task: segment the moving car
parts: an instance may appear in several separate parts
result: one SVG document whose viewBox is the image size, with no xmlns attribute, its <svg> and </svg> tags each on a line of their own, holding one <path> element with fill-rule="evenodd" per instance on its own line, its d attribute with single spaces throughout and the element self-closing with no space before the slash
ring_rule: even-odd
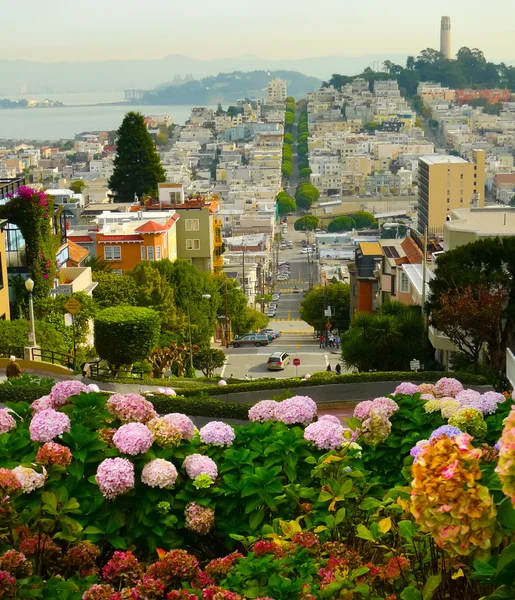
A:
<svg viewBox="0 0 515 600">
<path fill-rule="evenodd" d="M 265 328 L 260 331 L 260 333 L 268 335 L 270 334 L 274 336 L 274 338 L 277 338 L 281 336 L 281 332 L 274 330 L 270 328 Z"/>
<path fill-rule="evenodd" d="M 237 337 L 232 340 L 231 344 L 235 348 L 242 346 L 246 346 L 253 345 L 257 347 L 262 346 L 267 346 L 270 342 L 268 336 L 264 334 L 258 334 L 252 333 L 241 337 Z"/>
<path fill-rule="evenodd" d="M 284 352 L 273 352 L 270 356 L 267 362 L 267 366 L 268 370 L 284 370 L 286 366 L 290 362 L 290 358 L 288 354 Z"/>
<path fill-rule="evenodd" d="M 299 252 L 302 254 L 307 254 L 312 252 L 312 249 L 310 248 L 304 248 Z"/>
<path fill-rule="evenodd" d="M 274 309 L 268 309 L 267 314 L 268 317 L 271 318 L 276 316 L 276 310 Z"/>
<path fill-rule="evenodd" d="M 289 249 L 293 249 L 293 243 L 291 240 L 287 242 L 287 248 Z"/>
<path fill-rule="evenodd" d="M 300 290 L 299 289 L 297 286 L 294 286 L 293 291 L 293 293 L 299 293 Z"/>
<path fill-rule="evenodd" d="M 272 300 L 274 301 L 278 301 L 280 298 L 280 294 L 278 293 L 274 293 L 273 297 L 272 295 Z"/>
</svg>

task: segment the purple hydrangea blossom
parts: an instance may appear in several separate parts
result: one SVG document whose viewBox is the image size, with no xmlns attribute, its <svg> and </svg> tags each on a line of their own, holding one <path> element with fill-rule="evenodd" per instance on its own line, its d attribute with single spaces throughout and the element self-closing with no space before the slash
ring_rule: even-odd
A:
<svg viewBox="0 0 515 600">
<path fill-rule="evenodd" d="M 318 418 L 318 421 L 324 421 L 334 423 L 334 424 L 342 426 L 341 421 L 339 418 L 333 415 L 325 414 L 327 415 L 323 415 Z"/>
<path fill-rule="evenodd" d="M 271 400 L 264 400 L 259 402 L 250 408 L 248 414 L 249 420 L 252 422 L 264 422 L 266 421 L 275 420 L 275 413 L 276 409 L 279 404 L 278 402 Z"/>
<path fill-rule="evenodd" d="M 327 450 L 335 449 L 342 446 L 344 439 L 343 435 L 344 429 L 339 423 L 337 424 L 327 419 L 322 419 L 307 426 L 304 432 L 304 438 L 309 441 L 313 442 L 317 448 Z"/>
<path fill-rule="evenodd" d="M 460 429 L 450 425 L 444 425 L 434 430 L 430 436 L 430 441 L 437 437 L 444 435 L 450 438 L 463 433 Z"/>
<path fill-rule="evenodd" d="M 431 441 L 427 440 L 421 440 L 411 449 L 410 454 L 415 460 L 414 461 L 415 463 L 418 462 L 418 457 L 423 448 L 429 445 Z"/>
<path fill-rule="evenodd" d="M 235 432 L 231 426 L 219 421 L 213 421 L 208 423 L 200 429 L 199 435 L 202 442 L 208 444 L 219 446 L 231 446 L 235 438 Z"/>
<path fill-rule="evenodd" d="M 275 411 L 275 419 L 286 424 L 301 424 L 308 425 L 314 418 L 317 411 L 316 403 L 311 398 L 299 396 L 296 396 L 280 402 Z"/>
</svg>

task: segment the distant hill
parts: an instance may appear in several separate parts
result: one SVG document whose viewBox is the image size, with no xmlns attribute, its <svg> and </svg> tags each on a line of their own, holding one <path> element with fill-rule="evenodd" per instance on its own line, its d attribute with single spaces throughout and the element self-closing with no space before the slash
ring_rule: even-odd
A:
<svg viewBox="0 0 515 600">
<path fill-rule="evenodd" d="M 229 73 L 220 73 L 213 77 L 206 77 L 200 80 L 190 81 L 181 85 L 160 86 L 153 91 L 146 94 L 141 102 L 154 105 L 183 104 L 201 104 L 206 105 L 219 103 L 226 104 L 233 103 L 242 98 L 266 98 L 268 82 L 272 79 L 279 77 L 287 82 L 288 94 L 297 97 L 319 88 L 322 82 L 319 78 L 305 76 L 299 72 L 277 70 L 279 71 L 254 71 L 248 72 L 236 71 Z"/>
</svg>

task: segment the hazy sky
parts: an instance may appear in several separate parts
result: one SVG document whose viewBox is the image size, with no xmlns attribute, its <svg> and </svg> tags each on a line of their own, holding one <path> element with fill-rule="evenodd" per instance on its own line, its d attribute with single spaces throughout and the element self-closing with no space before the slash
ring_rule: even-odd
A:
<svg viewBox="0 0 515 600">
<path fill-rule="evenodd" d="M 462 46 L 480 47 L 489 59 L 515 59 L 515 0 L 498 0 L 488 3 L 483 0 L 433 0 L 421 3 L 410 0 L 303 0 L 161 0 L 34 0 L 0 0 L 3 27 L 0 59 L 24 59 L 48 61 L 67 60 L 97 60 L 117 58 L 159 58 L 168 54 L 180 54 L 203 59 L 229 57 L 252 54 L 268 58 L 298 58 L 333 55 L 349 56 L 396 53 L 416 54 L 425 47 L 438 48 L 440 17 L 448 14 L 452 19 L 454 52 Z"/>
</svg>

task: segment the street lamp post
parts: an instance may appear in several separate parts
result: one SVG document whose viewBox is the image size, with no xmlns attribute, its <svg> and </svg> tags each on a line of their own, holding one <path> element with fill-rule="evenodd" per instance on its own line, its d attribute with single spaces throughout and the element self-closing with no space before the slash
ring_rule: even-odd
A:
<svg viewBox="0 0 515 600">
<path fill-rule="evenodd" d="M 33 304 L 33 297 L 34 281 L 29 277 L 25 282 L 25 286 L 28 292 L 29 296 L 29 323 L 30 327 L 29 334 L 29 344 L 32 348 L 36 346 L 35 327 L 34 313 Z"/>
</svg>

